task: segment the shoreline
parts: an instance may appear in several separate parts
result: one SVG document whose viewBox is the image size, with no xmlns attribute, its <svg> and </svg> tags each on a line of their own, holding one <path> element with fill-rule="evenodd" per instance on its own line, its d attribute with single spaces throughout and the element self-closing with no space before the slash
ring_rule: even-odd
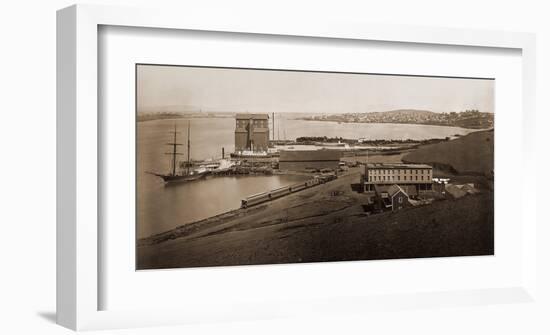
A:
<svg viewBox="0 0 550 335">
<path fill-rule="evenodd" d="M 494 126 L 486 128 L 478 127 L 464 127 L 459 125 L 447 124 L 435 123 L 411 122 L 360 122 L 343 120 L 339 121 L 335 120 L 316 120 L 308 119 L 299 118 L 291 120 L 309 121 L 326 122 L 330 122 L 340 124 L 384 124 L 409 125 L 428 126 L 452 128 L 458 128 L 471 130 L 478 131 L 489 130 L 494 129 Z"/>
<path fill-rule="evenodd" d="M 324 120 L 315 120 L 300 118 L 290 118 L 285 120 L 311 121 L 324 122 L 343 123 L 350 124 L 384 124 L 409 125 L 426 126 L 430 126 L 450 128 L 458 128 L 477 131 L 481 131 L 493 129 L 494 127 L 485 128 L 477 127 L 464 127 L 457 125 L 448 124 L 428 123 L 401 122 L 364 122 L 346 121 Z M 182 116 L 180 117 L 152 118 L 142 119 L 136 118 L 136 123 L 153 121 L 170 120 L 175 120 L 202 119 L 229 119 L 233 116 Z"/>
<path fill-rule="evenodd" d="M 221 213 L 208 217 L 194 221 L 181 224 L 171 229 L 139 238 L 137 238 L 138 245 L 143 244 L 150 244 L 144 241 L 163 241 L 171 239 L 176 235 L 180 237 L 182 233 L 201 227 L 202 225 L 212 223 L 221 219 L 233 218 L 236 215 L 244 215 L 248 213 L 253 212 L 260 208 L 265 207 L 266 203 L 264 203 L 244 209 L 240 207 L 227 210 L 226 212 Z M 300 176 L 313 178 L 314 174 L 306 172 L 296 171 L 275 171 L 270 175 L 285 176 Z M 264 174 L 250 174 L 248 175 L 236 175 L 232 177 L 242 178 L 260 176 L 264 176 Z M 213 178 L 220 178 L 223 176 L 207 176 Z M 153 242 L 157 244 L 161 242 Z"/>
</svg>

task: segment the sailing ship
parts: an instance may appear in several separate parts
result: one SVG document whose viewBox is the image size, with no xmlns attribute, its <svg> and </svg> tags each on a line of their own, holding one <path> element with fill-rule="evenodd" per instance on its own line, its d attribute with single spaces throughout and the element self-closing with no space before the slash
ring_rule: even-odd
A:
<svg viewBox="0 0 550 335">
<path fill-rule="evenodd" d="M 177 128 L 174 123 L 173 142 L 165 144 L 172 148 L 172 152 L 164 153 L 171 156 L 170 167 L 170 172 L 166 174 L 151 172 L 147 172 L 158 177 L 162 178 L 165 183 L 184 182 L 188 182 L 200 179 L 206 176 L 206 171 L 197 171 L 191 170 L 191 159 L 190 129 L 190 121 L 188 122 L 187 141 L 187 161 L 184 165 L 185 169 L 181 169 L 177 171 L 178 162 L 177 157 L 183 155 L 183 153 L 178 152 L 177 148 L 183 144 L 177 142 Z"/>
</svg>

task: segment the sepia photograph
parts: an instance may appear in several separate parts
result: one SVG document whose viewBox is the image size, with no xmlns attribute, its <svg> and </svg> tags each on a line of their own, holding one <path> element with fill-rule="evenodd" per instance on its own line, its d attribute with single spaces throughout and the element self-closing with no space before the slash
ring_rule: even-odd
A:
<svg viewBox="0 0 550 335">
<path fill-rule="evenodd" d="M 494 78 L 475 78 L 393 74 L 309 71 L 270 69 L 232 68 L 145 64 L 136 64 L 136 270 L 225 266 L 494 255 L 494 129 L 495 125 Z"/>
</svg>

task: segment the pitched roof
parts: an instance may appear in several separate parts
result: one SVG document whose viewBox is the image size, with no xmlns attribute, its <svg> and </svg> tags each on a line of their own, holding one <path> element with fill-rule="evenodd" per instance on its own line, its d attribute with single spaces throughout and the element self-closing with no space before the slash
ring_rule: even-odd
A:
<svg viewBox="0 0 550 335">
<path fill-rule="evenodd" d="M 407 193 L 398 185 L 396 184 L 394 184 L 390 186 L 387 191 L 390 196 L 391 197 L 392 197 L 399 192 L 401 192 L 407 196 L 408 197 Z"/>
<path fill-rule="evenodd" d="M 475 187 L 473 184 L 463 184 L 465 185 L 460 185 L 462 186 L 461 189 L 466 192 L 472 194 L 478 193 L 479 192 Z"/>
<path fill-rule="evenodd" d="M 446 184 L 445 187 L 445 191 L 453 197 L 455 198 L 459 198 L 464 196 L 468 193 L 455 185 L 451 184 Z"/>
</svg>

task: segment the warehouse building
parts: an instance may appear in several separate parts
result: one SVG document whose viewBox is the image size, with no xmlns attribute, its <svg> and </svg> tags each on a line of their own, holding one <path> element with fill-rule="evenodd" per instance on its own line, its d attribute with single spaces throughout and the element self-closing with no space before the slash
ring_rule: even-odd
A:
<svg viewBox="0 0 550 335">
<path fill-rule="evenodd" d="M 235 153 L 256 152 L 267 152 L 269 141 L 269 118 L 268 114 L 249 114 L 241 113 L 236 115 L 235 142 Z"/>
<path fill-rule="evenodd" d="M 372 191 L 374 185 L 388 185 L 397 184 L 401 186 L 414 186 L 418 192 L 419 191 L 432 190 L 433 169 L 430 165 L 422 164 L 398 164 L 376 163 L 367 163 L 364 167 L 364 173 L 362 176 L 365 186 L 365 191 Z"/>
<path fill-rule="evenodd" d="M 305 171 L 312 170 L 319 171 L 324 169 L 328 169 L 336 171 L 339 167 L 340 159 L 342 156 L 342 152 L 338 150 L 323 149 L 321 150 L 284 150 L 280 152 L 279 165 L 279 170 L 300 171 Z"/>
<path fill-rule="evenodd" d="M 422 164 L 398 164 L 376 163 L 367 163 L 364 167 L 364 172 L 361 176 L 361 191 L 366 193 L 369 203 L 374 203 L 378 200 L 381 201 L 390 193 L 398 189 L 409 198 L 415 199 L 422 195 L 433 191 L 432 181 L 433 175 L 433 169 L 430 165 Z"/>
</svg>

